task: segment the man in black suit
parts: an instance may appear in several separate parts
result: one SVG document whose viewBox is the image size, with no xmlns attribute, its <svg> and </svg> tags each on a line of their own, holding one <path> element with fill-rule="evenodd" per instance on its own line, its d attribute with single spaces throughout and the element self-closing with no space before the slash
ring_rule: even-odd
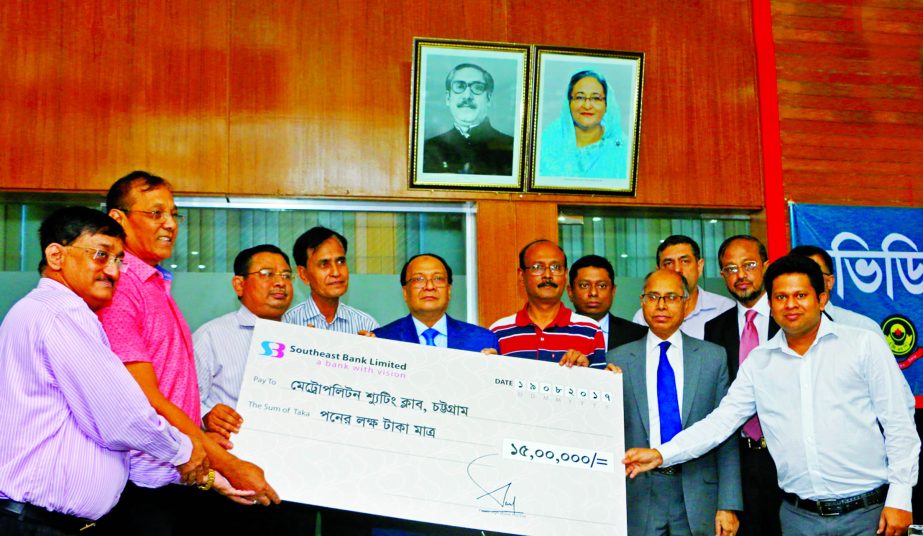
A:
<svg viewBox="0 0 923 536">
<path fill-rule="evenodd" d="M 598 322 L 606 340 L 607 350 L 641 339 L 646 335 L 648 328 L 622 318 L 612 315 L 609 311 L 615 296 L 614 271 L 611 263 L 606 259 L 597 255 L 588 255 L 577 260 L 570 268 L 567 291 L 577 313 L 592 318 Z"/>
<path fill-rule="evenodd" d="M 423 150 L 423 172 L 428 173 L 442 173 L 488 175 L 511 175 L 513 167 L 513 137 L 497 130 L 491 125 L 488 114 L 492 106 L 492 97 L 494 89 L 494 79 L 488 71 L 476 64 L 463 63 L 458 65 L 449 72 L 445 82 L 445 103 L 453 118 L 453 128 L 441 134 L 425 140 Z"/>
<path fill-rule="evenodd" d="M 731 382 L 735 378 L 740 365 L 756 345 L 764 343 L 778 332 L 779 327 L 770 314 L 770 306 L 763 282 L 763 273 L 768 264 L 766 247 L 755 237 L 748 235 L 737 235 L 724 240 L 718 251 L 719 268 L 729 291 L 736 299 L 738 305 L 705 323 L 704 340 L 723 346 L 726 350 Z M 781 504 L 781 492 L 779 488 L 775 465 L 767 449 L 757 415 L 745 424 L 740 433 L 742 486 L 745 511 L 741 514 L 740 535 L 780 535 L 779 509 Z"/>
</svg>

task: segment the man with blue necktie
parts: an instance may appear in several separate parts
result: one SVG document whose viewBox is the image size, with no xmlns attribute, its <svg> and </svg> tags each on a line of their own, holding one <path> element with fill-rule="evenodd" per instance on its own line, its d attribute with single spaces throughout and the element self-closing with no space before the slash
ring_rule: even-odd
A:
<svg viewBox="0 0 923 536">
<path fill-rule="evenodd" d="M 431 253 L 424 253 L 413 257 L 406 262 L 401 271 L 401 281 L 404 299 L 411 313 L 387 325 L 373 330 L 377 337 L 432 346 L 482 352 L 494 354 L 499 350 L 496 335 L 484 328 L 456 320 L 446 314 L 451 296 L 452 282 L 452 269 L 442 257 Z"/>
<path fill-rule="evenodd" d="M 686 335 L 679 331 L 685 317 L 689 293 L 688 285 L 683 275 L 671 270 L 657 270 L 646 277 L 641 302 L 644 318 L 650 329 L 645 338 L 613 349 L 606 354 L 610 370 L 620 368 L 624 375 L 623 389 L 626 445 L 649 445 L 652 449 L 668 441 L 681 430 L 704 418 L 723 399 L 728 387 L 728 373 L 725 351 L 721 347 Z M 734 511 L 742 510 L 739 453 L 735 440 L 727 440 L 699 459 L 674 467 L 648 473 L 626 482 L 628 533 L 642 535 L 711 535 L 732 536 L 737 532 L 738 520 Z"/>
</svg>

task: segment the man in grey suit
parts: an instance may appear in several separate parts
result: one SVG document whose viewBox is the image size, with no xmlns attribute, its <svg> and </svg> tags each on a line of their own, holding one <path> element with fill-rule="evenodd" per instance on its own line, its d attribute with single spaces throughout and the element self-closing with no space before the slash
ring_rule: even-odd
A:
<svg viewBox="0 0 923 536">
<path fill-rule="evenodd" d="M 685 317 L 689 290 L 685 278 L 679 273 L 668 270 L 657 270 L 646 277 L 641 302 L 644 317 L 650 329 L 645 338 L 616 348 L 606 354 L 610 370 L 621 370 L 624 375 L 625 446 L 643 445 L 655 448 L 683 429 L 704 418 L 723 399 L 728 387 L 728 375 L 725 351 L 719 346 L 690 337 L 678 331 Z M 737 532 L 738 520 L 734 511 L 742 509 L 739 452 L 735 442 L 729 439 L 701 458 L 678 466 L 648 473 L 626 482 L 628 533 L 642 535 L 713 535 L 732 536 Z"/>
</svg>

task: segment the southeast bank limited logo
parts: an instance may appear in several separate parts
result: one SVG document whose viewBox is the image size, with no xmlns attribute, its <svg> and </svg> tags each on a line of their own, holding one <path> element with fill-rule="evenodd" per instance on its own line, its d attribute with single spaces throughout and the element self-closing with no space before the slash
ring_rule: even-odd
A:
<svg viewBox="0 0 923 536">
<path fill-rule="evenodd" d="M 262 351 L 258 354 L 261 356 L 277 358 L 281 358 L 284 356 L 285 344 L 278 342 L 265 340 L 260 343 Z"/>
</svg>

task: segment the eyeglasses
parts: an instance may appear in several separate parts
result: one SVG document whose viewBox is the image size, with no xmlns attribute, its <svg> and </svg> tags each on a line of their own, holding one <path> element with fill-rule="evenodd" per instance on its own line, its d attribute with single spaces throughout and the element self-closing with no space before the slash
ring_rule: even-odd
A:
<svg viewBox="0 0 923 536">
<path fill-rule="evenodd" d="M 580 281 L 576 283 L 576 287 L 581 290 L 589 290 L 590 288 L 594 288 L 599 291 L 604 291 L 611 288 L 612 284 L 608 282 L 602 281 L 594 282 L 584 281 Z"/>
<path fill-rule="evenodd" d="M 260 270 L 243 274 L 245 276 L 253 275 L 257 275 L 263 280 L 268 280 L 276 278 L 274 277 L 279 277 L 286 281 L 291 281 L 293 278 L 293 273 L 290 271 L 274 272 L 270 269 L 262 269 Z"/>
<path fill-rule="evenodd" d="M 424 288 L 428 281 L 432 283 L 433 287 L 438 288 L 445 288 L 448 284 L 448 278 L 444 275 L 435 275 L 431 278 L 428 278 L 422 275 L 417 275 L 407 279 L 405 284 L 409 284 L 412 288 L 419 289 Z"/>
<path fill-rule="evenodd" d="M 483 94 L 487 89 L 487 83 L 477 81 L 473 82 L 467 82 L 459 80 L 456 80 L 451 83 L 451 89 L 453 93 L 458 94 L 464 93 L 468 89 L 470 88 L 472 94 L 477 95 Z"/>
<path fill-rule="evenodd" d="M 563 275 L 566 271 L 566 267 L 563 265 L 555 263 L 548 265 L 541 263 L 535 263 L 530 266 L 523 268 L 532 275 L 536 276 L 543 275 L 547 269 L 554 275 Z"/>
<path fill-rule="evenodd" d="M 117 269 L 121 270 L 123 265 L 123 260 L 124 254 L 118 256 L 112 253 L 94 248 L 69 245 L 64 247 L 84 250 L 89 253 L 93 262 L 100 266 L 115 265 Z"/>
<path fill-rule="evenodd" d="M 642 293 L 640 296 L 643 301 L 648 304 L 657 304 L 662 298 L 667 304 L 671 305 L 679 303 L 686 300 L 688 296 L 671 293 L 664 295 L 657 293 Z"/>
<path fill-rule="evenodd" d="M 588 101 L 593 105 L 596 106 L 600 105 L 606 102 L 606 97 L 602 95 L 596 94 L 590 95 L 592 96 L 587 96 L 579 92 L 578 94 L 570 97 L 570 100 L 576 102 L 581 105 Z"/>
<path fill-rule="evenodd" d="M 736 265 L 730 265 L 726 266 L 719 271 L 725 277 L 738 274 L 741 270 L 741 268 L 747 273 L 751 273 L 757 268 L 759 264 L 755 261 L 747 261 L 742 263 L 740 267 Z"/>
<path fill-rule="evenodd" d="M 177 223 L 182 223 L 186 216 L 175 211 L 169 212 L 158 210 L 150 211 L 119 209 L 127 214 L 131 212 L 143 213 L 156 222 L 161 222 L 169 215 Z"/>
</svg>

